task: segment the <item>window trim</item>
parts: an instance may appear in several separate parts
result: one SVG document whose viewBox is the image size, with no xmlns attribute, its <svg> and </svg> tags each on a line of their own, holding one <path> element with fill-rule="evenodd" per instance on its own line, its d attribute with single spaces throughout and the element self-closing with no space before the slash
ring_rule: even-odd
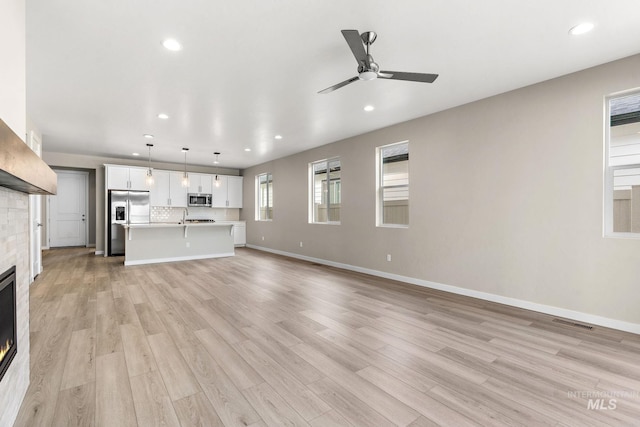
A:
<svg viewBox="0 0 640 427">
<path fill-rule="evenodd" d="M 384 208 L 383 201 L 383 192 L 384 188 L 383 181 L 383 165 L 382 150 L 395 145 L 407 144 L 409 151 L 409 139 L 376 147 L 376 201 L 375 199 L 376 207 L 376 227 L 387 228 L 409 229 L 409 224 L 404 224 L 384 223 L 384 216 L 383 212 Z M 410 195 L 409 193 L 408 201 L 410 202 Z M 410 187 L 410 179 L 409 181 L 408 187 Z M 408 172 L 408 177 L 410 176 L 410 172 Z M 408 169 L 411 167 L 408 164 Z"/>
<path fill-rule="evenodd" d="M 640 233 L 630 232 L 614 232 L 613 228 L 614 214 L 613 210 L 614 206 L 614 175 L 616 170 L 638 168 L 640 167 L 640 163 L 636 163 L 627 165 L 619 165 L 613 166 L 609 165 L 610 159 L 611 127 L 611 100 L 613 99 L 640 93 L 640 88 L 634 88 L 609 95 L 604 98 L 605 103 L 604 114 L 604 131 L 603 186 L 603 210 L 602 214 L 603 236 L 605 238 L 640 239 Z"/>
<path fill-rule="evenodd" d="M 335 156 L 324 159 L 313 161 L 308 164 L 308 171 L 309 185 L 308 194 L 309 198 L 308 203 L 308 224 L 331 225 L 340 225 L 342 221 L 330 221 L 328 220 L 325 222 L 315 221 L 314 215 L 315 213 L 315 198 L 314 200 L 315 192 L 314 165 L 324 163 L 326 164 L 327 174 L 327 181 L 330 182 L 329 173 L 329 163 L 336 160 L 340 162 L 340 205 L 342 205 L 342 162 L 340 156 Z M 326 199 L 327 207 L 327 213 L 331 206 L 329 194 L 328 193 Z M 327 192 L 330 192 L 330 184 L 327 187 Z M 327 219 L 330 216 L 327 214 Z"/>
<path fill-rule="evenodd" d="M 269 197 L 269 187 L 271 187 L 271 192 L 273 192 L 273 174 L 270 172 L 265 172 L 255 176 L 255 192 L 256 196 L 255 211 L 255 221 L 265 222 L 269 222 L 273 221 L 273 201 Z M 263 175 L 267 177 L 267 209 L 269 206 L 269 201 L 271 201 L 272 217 L 263 219 L 260 218 L 261 203 L 261 198 L 260 179 Z M 269 177 L 271 178 L 269 181 Z"/>
</svg>

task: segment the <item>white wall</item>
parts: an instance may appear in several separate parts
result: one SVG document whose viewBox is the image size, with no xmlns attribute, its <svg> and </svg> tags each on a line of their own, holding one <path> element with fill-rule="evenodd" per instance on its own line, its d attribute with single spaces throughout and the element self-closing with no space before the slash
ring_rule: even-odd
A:
<svg viewBox="0 0 640 427">
<path fill-rule="evenodd" d="M 16 264 L 17 303 L 17 318 L 18 352 L 0 384 L 0 426 L 12 426 L 29 384 L 29 264 L 28 195 L 4 188 L 0 188 L 0 254 L 0 273 L 12 266 Z M 26 129 L 26 106 L 25 5 L 24 0 L 0 0 L 0 52 L 2 52 L 2 64 L 0 68 L 0 118 L 21 138 L 25 141 Z"/>
<path fill-rule="evenodd" d="M 344 264 L 427 285 L 452 287 L 456 291 L 640 332 L 640 293 L 637 288 L 640 275 L 640 240 L 602 238 L 604 101 L 605 95 L 640 86 L 640 56 L 635 56 L 355 137 L 245 170 L 243 219 L 247 221 L 247 244 L 282 252 Z M 375 147 L 404 140 L 410 140 L 410 225 L 408 229 L 375 228 Z M 340 226 L 308 224 L 308 162 L 340 155 L 342 167 L 342 222 Z M 254 222 L 255 174 L 273 172 L 274 198 L 274 222 Z M 386 262 L 386 254 L 392 254 L 392 262 Z"/>
<path fill-rule="evenodd" d="M 0 0 L 0 52 L 2 52 L 2 66 L 0 66 L 0 118 L 21 138 L 25 141 L 26 129 L 26 75 L 25 0 Z"/>
</svg>

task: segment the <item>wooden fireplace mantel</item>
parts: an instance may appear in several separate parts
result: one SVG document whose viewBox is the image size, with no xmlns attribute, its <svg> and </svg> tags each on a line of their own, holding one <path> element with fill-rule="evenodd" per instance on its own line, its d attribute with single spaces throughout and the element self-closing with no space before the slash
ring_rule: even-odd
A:
<svg viewBox="0 0 640 427">
<path fill-rule="evenodd" d="M 21 192 L 31 194 L 56 194 L 57 190 L 57 177 L 54 171 L 39 157 L 0 119 L 0 186 L 6 187 Z"/>
</svg>

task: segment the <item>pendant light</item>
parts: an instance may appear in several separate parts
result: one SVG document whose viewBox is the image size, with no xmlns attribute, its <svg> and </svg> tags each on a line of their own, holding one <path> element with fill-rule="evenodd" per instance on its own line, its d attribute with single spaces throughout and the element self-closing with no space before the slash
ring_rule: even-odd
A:
<svg viewBox="0 0 640 427">
<path fill-rule="evenodd" d="M 186 163 L 187 153 L 189 150 L 189 148 L 182 148 L 182 152 L 184 152 L 184 174 L 182 180 L 182 186 L 185 187 L 189 187 L 189 179 L 187 171 L 187 165 Z"/>
<path fill-rule="evenodd" d="M 216 188 L 220 187 L 221 183 L 218 174 L 216 174 L 215 177 L 214 182 Z M 213 163 L 217 165 L 218 163 L 219 165 L 219 155 L 222 153 L 218 152 L 214 152 L 215 158 L 214 162 Z"/>
<path fill-rule="evenodd" d="M 154 183 L 154 179 L 152 170 L 150 160 L 151 147 L 153 147 L 153 144 L 147 143 L 146 145 L 148 148 L 148 169 L 146 175 L 146 182 L 147 186 L 152 186 Z"/>
</svg>

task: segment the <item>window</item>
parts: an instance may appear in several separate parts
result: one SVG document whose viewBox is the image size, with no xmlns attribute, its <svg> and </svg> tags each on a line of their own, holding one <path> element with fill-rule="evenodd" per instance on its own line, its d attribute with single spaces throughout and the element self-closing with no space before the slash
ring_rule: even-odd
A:
<svg viewBox="0 0 640 427">
<path fill-rule="evenodd" d="M 625 237 L 640 237 L 640 92 L 608 98 L 607 131 L 608 142 L 606 146 L 605 221 L 605 235 Z"/>
<path fill-rule="evenodd" d="M 273 218 L 273 185 L 272 174 L 267 173 L 256 176 L 256 193 L 257 197 L 256 210 L 256 221 L 271 221 Z"/>
<path fill-rule="evenodd" d="M 334 223 L 339 224 L 340 220 L 341 190 L 341 165 L 339 159 L 335 158 L 311 163 L 309 168 L 310 172 L 310 222 L 315 223 Z"/>
<path fill-rule="evenodd" d="M 409 226 L 409 143 L 404 142 L 387 145 L 377 148 L 377 225 L 382 226 Z"/>
</svg>

